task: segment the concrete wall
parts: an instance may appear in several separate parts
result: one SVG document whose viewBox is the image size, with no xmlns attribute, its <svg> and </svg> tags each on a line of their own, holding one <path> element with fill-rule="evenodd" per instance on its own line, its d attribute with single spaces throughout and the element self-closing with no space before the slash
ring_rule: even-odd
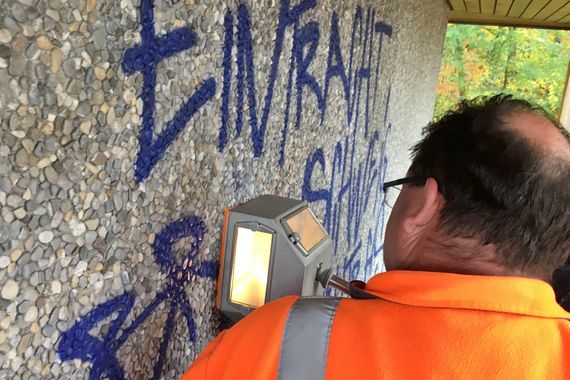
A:
<svg viewBox="0 0 570 380">
<path fill-rule="evenodd" d="M 409 145 L 418 138 L 420 129 L 431 117 L 448 8 L 442 0 L 369 1 L 281 0 L 247 1 L 104 0 L 3 0 L 0 4 L 0 252 L 0 378 L 104 378 L 176 378 L 219 331 L 222 319 L 214 306 L 222 209 L 267 193 L 306 199 L 335 240 L 334 260 L 342 277 L 364 279 L 381 270 L 383 232 L 386 209 L 381 188 L 384 179 L 405 175 Z"/>
</svg>

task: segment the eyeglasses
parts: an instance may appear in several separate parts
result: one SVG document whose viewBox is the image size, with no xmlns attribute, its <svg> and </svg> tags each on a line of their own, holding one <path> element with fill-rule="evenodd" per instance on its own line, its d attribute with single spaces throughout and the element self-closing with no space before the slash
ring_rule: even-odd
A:
<svg viewBox="0 0 570 380">
<path fill-rule="evenodd" d="M 388 196 L 387 191 L 390 187 L 396 189 L 400 191 L 402 185 L 409 184 L 415 186 L 424 186 L 428 178 L 422 177 L 411 176 L 413 177 L 407 177 L 383 183 L 383 190 L 385 194 L 385 198 L 384 199 L 385 203 L 389 208 L 393 208 L 393 202 L 391 205 L 388 201 Z"/>
<path fill-rule="evenodd" d="M 407 177 L 383 183 L 383 191 L 386 192 L 388 188 L 406 184 L 410 184 L 416 186 L 422 186 L 426 184 L 427 178 L 423 177 L 418 177 L 412 176 L 414 177 Z"/>
</svg>

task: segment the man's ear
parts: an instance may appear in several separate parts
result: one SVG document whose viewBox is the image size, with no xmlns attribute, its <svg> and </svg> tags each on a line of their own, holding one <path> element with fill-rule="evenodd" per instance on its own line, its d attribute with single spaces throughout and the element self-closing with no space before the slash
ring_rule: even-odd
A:
<svg viewBox="0 0 570 380">
<path fill-rule="evenodd" d="M 425 185 L 421 187 L 416 187 L 413 189 L 413 193 L 409 208 L 407 208 L 403 226 L 406 231 L 412 234 L 422 229 L 438 216 L 439 213 L 442 206 L 442 201 L 441 196 L 438 190 L 438 183 L 434 178 L 430 177 L 426 181 Z"/>
</svg>

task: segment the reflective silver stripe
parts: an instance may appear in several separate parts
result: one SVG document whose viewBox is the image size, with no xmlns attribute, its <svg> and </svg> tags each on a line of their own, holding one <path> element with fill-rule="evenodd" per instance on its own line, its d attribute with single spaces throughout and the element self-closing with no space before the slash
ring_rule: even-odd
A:
<svg viewBox="0 0 570 380">
<path fill-rule="evenodd" d="M 291 307 L 284 330 L 281 346 L 277 380 L 317 380 L 325 378 L 326 365 L 331 327 L 340 299 L 336 298 L 299 298 Z"/>
</svg>

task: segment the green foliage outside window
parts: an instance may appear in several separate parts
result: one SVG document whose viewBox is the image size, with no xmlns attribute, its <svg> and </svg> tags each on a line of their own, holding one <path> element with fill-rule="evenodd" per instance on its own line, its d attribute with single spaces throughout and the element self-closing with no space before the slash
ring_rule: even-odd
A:
<svg viewBox="0 0 570 380">
<path fill-rule="evenodd" d="M 495 94 L 500 92 L 512 94 L 542 107 L 556 117 L 560 112 L 570 59 L 570 31 L 454 24 L 449 24 L 446 36 L 434 114 L 435 119 L 440 117 L 462 99 L 468 99 L 481 95 Z"/>
</svg>

